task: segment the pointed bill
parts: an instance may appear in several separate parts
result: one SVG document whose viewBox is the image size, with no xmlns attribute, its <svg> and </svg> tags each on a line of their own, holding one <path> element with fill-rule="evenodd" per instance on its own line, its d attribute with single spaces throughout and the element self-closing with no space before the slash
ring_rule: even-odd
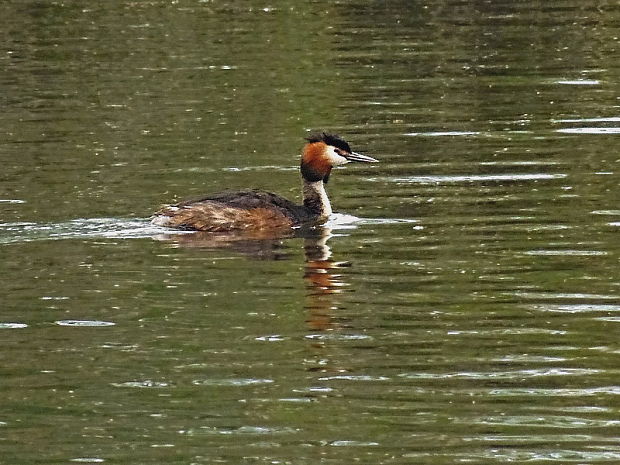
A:
<svg viewBox="0 0 620 465">
<path fill-rule="evenodd" d="M 346 159 L 352 162 L 364 162 L 368 163 L 379 162 L 379 160 L 373 158 L 359 153 L 353 152 L 343 155 Z"/>
</svg>

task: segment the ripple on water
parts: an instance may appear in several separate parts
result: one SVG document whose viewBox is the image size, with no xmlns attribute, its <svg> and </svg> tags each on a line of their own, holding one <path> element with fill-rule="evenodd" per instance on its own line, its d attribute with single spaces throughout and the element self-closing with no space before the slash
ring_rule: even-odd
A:
<svg viewBox="0 0 620 465">
<path fill-rule="evenodd" d="M 581 123 L 604 122 L 620 122 L 620 117 L 597 117 L 597 118 L 563 119 L 552 120 L 553 123 Z"/>
<path fill-rule="evenodd" d="M 149 380 L 143 380 L 139 381 L 131 381 L 119 383 L 111 383 L 111 385 L 115 387 L 128 388 L 165 388 L 171 386 L 166 382 L 160 382 Z"/>
<path fill-rule="evenodd" d="M 379 446 L 380 443 L 372 441 L 366 441 L 344 440 L 330 441 L 327 445 L 335 447 L 366 447 Z"/>
<path fill-rule="evenodd" d="M 422 176 L 390 177 L 391 176 L 367 178 L 369 181 L 376 182 L 410 183 L 423 184 L 463 183 L 490 182 L 509 182 L 530 181 L 559 179 L 566 178 L 567 174 L 557 173 L 553 174 L 541 173 L 525 173 L 521 174 L 516 173 L 512 174 L 490 174 L 478 175 L 474 174 L 468 175 L 444 175 Z"/>
<path fill-rule="evenodd" d="M 0 329 L 20 329 L 28 327 L 28 325 L 23 323 L 19 323 L 8 322 L 4 323 L 0 323 Z"/>
<path fill-rule="evenodd" d="M 502 447 L 501 449 L 495 448 L 479 453 L 468 453 L 464 458 L 467 462 L 471 462 L 475 459 L 490 459 L 494 463 L 518 463 L 537 462 L 579 463 L 608 462 L 620 460 L 620 453 L 609 451 L 592 451 L 588 450 L 584 451 L 565 449 L 560 450 L 556 448 L 546 450 L 538 448 L 530 451 L 525 450 L 521 447 L 512 450 Z M 404 455 L 411 458 L 415 455 Z"/>
<path fill-rule="evenodd" d="M 620 300 L 619 296 L 608 294 L 599 294 L 577 293 L 551 292 L 542 292 L 520 291 L 517 291 L 509 293 L 520 298 L 542 300 L 551 300 L 560 299 L 565 300 L 569 299 L 571 300 L 575 299 L 584 300 L 590 299 L 609 300 Z"/>
<path fill-rule="evenodd" d="M 524 255 L 545 256 L 597 256 L 608 255 L 608 252 L 604 251 L 590 250 L 562 249 L 541 249 L 539 250 L 532 250 L 523 252 Z"/>
<path fill-rule="evenodd" d="M 406 224 L 410 223 L 414 224 L 419 222 L 419 220 L 411 218 L 362 218 L 347 214 L 335 213 L 330 216 L 329 220 L 325 223 L 325 227 L 335 230 L 357 229 L 361 225 L 383 225 Z"/>
<path fill-rule="evenodd" d="M 101 463 L 105 462 L 105 460 L 100 458 L 94 457 L 80 457 L 78 458 L 70 459 L 70 462 L 85 463 Z"/>
<path fill-rule="evenodd" d="M 291 166 L 269 165 L 265 165 L 261 166 L 254 166 L 232 167 L 228 167 L 222 168 L 222 171 L 236 172 L 251 171 L 264 171 L 270 173 L 276 171 L 295 171 L 299 170 L 299 166 Z"/>
<path fill-rule="evenodd" d="M 589 418 L 561 415 L 507 415 L 505 416 L 490 416 L 475 418 L 468 417 L 465 421 L 477 424 L 490 425 L 500 425 L 521 426 L 534 427 L 538 426 L 567 428 L 582 428 L 586 427 L 593 428 L 600 428 L 620 425 L 620 420 L 602 420 Z"/>
<path fill-rule="evenodd" d="M 330 334 L 311 334 L 304 336 L 306 339 L 315 340 L 324 340 L 345 341 L 372 340 L 372 336 L 361 334 L 340 334 L 332 333 Z"/>
<path fill-rule="evenodd" d="M 113 326 L 117 324 L 115 323 L 106 321 L 90 320 L 59 320 L 54 323 L 60 326 L 85 327 L 104 327 Z"/>
<path fill-rule="evenodd" d="M 280 342 L 285 340 L 285 338 L 279 335 L 267 335 L 265 336 L 260 336 L 253 338 L 257 341 L 264 342 Z"/>
<path fill-rule="evenodd" d="M 478 131 L 432 131 L 428 132 L 416 132 L 406 133 L 402 135 L 409 136 L 415 136 L 436 137 L 443 137 L 466 136 L 476 136 L 482 133 Z"/>
<path fill-rule="evenodd" d="M 258 385 L 266 384 L 270 384 L 274 382 L 274 379 L 239 378 L 212 378 L 210 379 L 196 380 L 192 381 L 192 384 L 202 386 L 223 386 L 240 387 Z"/>
<path fill-rule="evenodd" d="M 616 312 L 620 311 L 620 305 L 610 304 L 587 304 L 582 303 L 578 304 L 533 304 L 529 306 L 530 309 L 544 312 L 567 313 L 574 313 L 572 314 L 595 312 Z"/>
<path fill-rule="evenodd" d="M 592 79 L 577 79 L 573 80 L 561 80 L 553 81 L 557 84 L 566 85 L 589 86 L 593 86 L 598 85 L 602 82 L 601 81 Z"/>
<path fill-rule="evenodd" d="M 549 434 L 532 436 L 526 435 L 513 435 L 487 434 L 486 435 L 474 436 L 463 438 L 464 441 L 471 442 L 483 442 L 506 443 L 510 444 L 517 443 L 521 444 L 525 443 L 548 442 L 564 442 L 587 441 L 591 441 L 595 439 L 595 436 L 584 434 Z"/>
<path fill-rule="evenodd" d="M 383 376 L 359 375 L 336 375 L 332 376 L 329 376 L 317 378 L 321 381 L 343 380 L 348 381 L 362 381 L 366 382 L 371 381 L 386 381 L 390 380 L 390 378 Z"/>
<path fill-rule="evenodd" d="M 263 435 L 286 434 L 294 434 L 298 432 L 297 428 L 287 427 L 278 427 L 256 426 L 245 425 L 237 427 L 216 427 L 204 426 L 197 429 L 192 429 L 181 432 L 188 435 L 199 435 L 203 434 L 216 435 Z"/>
<path fill-rule="evenodd" d="M 588 134 L 595 135 L 616 134 L 620 134 L 620 127 L 583 127 L 581 128 L 564 128 L 558 129 L 555 131 L 559 133 L 576 134 Z"/>
<path fill-rule="evenodd" d="M 398 376 L 409 379 L 470 379 L 474 380 L 487 379 L 517 379 L 547 377 L 566 376 L 588 376 L 600 373 L 602 370 L 592 369 L 568 368 L 541 368 L 537 369 L 532 369 L 478 372 L 460 372 L 434 373 L 430 372 L 410 373 L 403 373 Z"/>
<path fill-rule="evenodd" d="M 592 388 L 556 388 L 552 389 L 544 388 L 496 388 L 484 391 L 489 395 L 510 397 L 533 396 L 538 398 L 551 396 L 560 397 L 587 397 L 603 395 L 612 395 L 616 396 L 620 395 L 620 386 L 603 386 Z"/>
<path fill-rule="evenodd" d="M 42 224 L 32 223 L 8 223 L 0 224 L 0 244 L 9 243 L 29 242 L 33 241 L 88 238 L 116 238 L 121 239 L 153 237 L 171 230 L 152 225 L 148 219 L 96 218 L 87 219 L 78 219 L 62 223 L 46 223 Z"/>
<path fill-rule="evenodd" d="M 487 336 L 492 335 L 517 335 L 538 334 L 561 335 L 566 334 L 566 331 L 558 330 L 551 330 L 543 328 L 527 327 L 522 328 L 507 328 L 495 329 L 473 330 L 449 330 L 446 334 L 450 336 L 469 335 L 483 335 Z"/>
</svg>

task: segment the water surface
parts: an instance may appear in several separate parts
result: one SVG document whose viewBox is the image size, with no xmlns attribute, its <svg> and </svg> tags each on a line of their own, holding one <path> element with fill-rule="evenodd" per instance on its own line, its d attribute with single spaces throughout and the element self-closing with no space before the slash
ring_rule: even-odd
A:
<svg viewBox="0 0 620 465">
<path fill-rule="evenodd" d="M 0 173 L 0 333 L 3 343 L 0 391 L 0 463 L 340 464 L 559 463 L 620 463 L 618 332 L 620 317 L 618 142 L 619 125 L 618 6 L 611 2 L 477 2 L 241 1 L 46 2 L 9 0 L 2 3 Z M 162 203 L 228 188 L 257 187 L 299 199 L 298 152 L 310 129 L 329 129 L 344 135 L 355 149 L 382 160 L 378 165 L 348 166 L 333 173 L 329 189 L 338 216 L 324 227 L 276 238 L 235 238 L 173 233 L 150 225 L 147 218 Z"/>
</svg>

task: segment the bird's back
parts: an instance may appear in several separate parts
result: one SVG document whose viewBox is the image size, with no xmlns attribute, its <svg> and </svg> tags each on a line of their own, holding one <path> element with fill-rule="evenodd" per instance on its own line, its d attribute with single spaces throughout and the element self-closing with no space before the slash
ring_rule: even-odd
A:
<svg viewBox="0 0 620 465">
<path fill-rule="evenodd" d="M 175 205 L 166 206 L 157 212 L 153 222 L 158 225 L 182 229 L 217 232 L 275 229 L 287 229 L 312 220 L 312 215 L 304 206 L 298 205 L 282 197 L 272 193 L 258 190 L 245 190 L 243 191 L 228 191 L 182 202 Z"/>
</svg>

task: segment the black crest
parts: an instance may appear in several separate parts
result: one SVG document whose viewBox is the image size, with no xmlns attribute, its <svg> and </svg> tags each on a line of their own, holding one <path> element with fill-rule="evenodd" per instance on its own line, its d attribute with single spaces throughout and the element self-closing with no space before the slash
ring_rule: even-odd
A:
<svg viewBox="0 0 620 465">
<path fill-rule="evenodd" d="M 324 132 L 320 132 L 309 135 L 306 139 L 309 143 L 323 142 L 327 144 L 343 150 L 347 152 L 347 153 L 351 153 L 351 149 L 348 143 L 339 136 L 338 135 Z"/>
</svg>

